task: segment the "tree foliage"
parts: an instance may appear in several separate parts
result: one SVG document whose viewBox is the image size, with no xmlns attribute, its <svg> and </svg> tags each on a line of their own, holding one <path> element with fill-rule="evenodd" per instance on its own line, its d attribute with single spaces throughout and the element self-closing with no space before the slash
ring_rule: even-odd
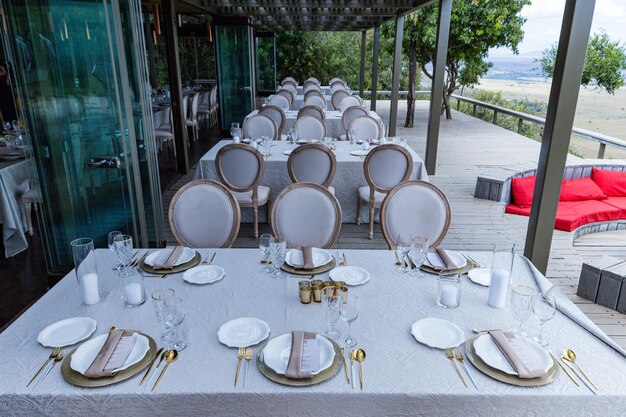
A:
<svg viewBox="0 0 626 417">
<path fill-rule="evenodd" d="M 604 31 L 593 35 L 588 43 L 582 78 L 581 85 L 586 86 L 592 85 L 605 90 L 611 94 L 624 85 L 624 70 L 626 70 L 626 48 L 618 41 L 612 41 Z M 538 61 L 542 71 L 547 77 L 553 76 L 558 44 L 555 43 L 543 51 L 542 57 Z"/>
</svg>

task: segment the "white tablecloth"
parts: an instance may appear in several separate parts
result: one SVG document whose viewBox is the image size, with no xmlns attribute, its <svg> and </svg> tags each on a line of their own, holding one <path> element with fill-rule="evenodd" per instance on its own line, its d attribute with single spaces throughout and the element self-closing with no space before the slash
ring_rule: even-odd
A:
<svg viewBox="0 0 626 417">
<path fill-rule="evenodd" d="M 29 176 L 28 161 L 23 160 L 15 162 L 0 162 L 0 224 L 2 224 L 3 238 L 5 250 L 5 256 L 10 257 L 15 255 L 28 248 L 28 244 L 21 200 L 23 194 L 29 190 Z"/>
<path fill-rule="evenodd" d="M 350 155 L 351 151 L 361 149 L 360 145 L 352 145 L 346 141 L 338 141 L 335 153 L 337 161 L 337 167 L 334 179 L 331 184 L 335 189 L 335 194 L 342 209 L 342 222 L 347 223 L 354 223 L 356 219 L 356 199 L 358 187 L 367 185 L 363 172 L 363 162 L 359 156 Z M 271 198 L 273 202 L 282 189 L 291 183 L 287 170 L 287 162 L 288 156 L 283 153 L 296 147 L 285 141 L 276 141 L 269 159 L 265 161 L 265 168 L 264 177 L 261 184 L 271 188 Z M 215 167 L 215 157 L 220 148 L 232 142 L 231 140 L 222 140 L 201 158 L 196 170 L 195 178 L 201 178 L 219 180 Z M 413 160 L 413 170 L 410 178 L 428 180 L 428 176 L 425 169 L 425 165 L 419 155 L 409 147 Z M 252 222 L 252 209 L 242 209 L 242 222 Z M 368 209 L 362 209 L 361 218 L 364 222 L 369 218 Z M 261 221 L 265 220 L 265 209 L 259 210 Z"/>
<path fill-rule="evenodd" d="M 297 110 L 301 108 L 304 104 L 304 95 L 296 95 L 294 101 L 293 108 Z M 332 109 L 333 108 L 332 103 L 331 96 L 325 96 L 327 108 Z"/>
<path fill-rule="evenodd" d="M 325 120 L 327 128 L 327 135 L 331 137 L 338 138 L 346 133 L 342 123 L 342 111 L 327 110 L 325 113 Z M 282 133 L 286 135 L 289 129 L 293 128 L 297 119 L 298 110 L 290 110 L 285 112 L 286 118 L 286 122 Z M 370 115 L 378 121 L 381 126 L 383 131 L 383 135 L 386 135 L 385 125 L 379 115 L 375 112 L 371 110 Z M 254 115 L 258 114 L 258 110 L 255 110 L 247 115 L 246 119 Z"/>
<path fill-rule="evenodd" d="M 147 294 L 159 287 L 172 287 L 183 300 L 186 316 L 184 324 L 189 345 L 170 368 L 154 394 L 139 385 L 142 374 L 113 386 L 92 389 L 78 388 L 64 382 L 57 366 L 37 389 L 25 385 L 51 351 L 36 342 L 38 332 L 50 323 L 73 316 L 90 316 L 98 322 L 97 334 L 105 333 L 110 326 L 141 330 L 157 338 L 161 331 L 150 302 L 132 309 L 122 307 L 113 270 L 113 254 L 106 250 L 98 250 L 99 272 L 109 291 L 104 303 L 90 307 L 80 307 L 74 273 L 67 276 L 0 335 L 0 346 L 6 358 L 0 364 L 0 416 L 206 416 L 219 417 L 280 416 L 315 417 L 446 416 L 492 417 L 499 416 L 623 416 L 626 408 L 626 360 L 621 355 L 559 312 L 546 326 L 545 334 L 556 353 L 566 347 L 574 347 L 581 365 L 600 389 L 600 395 L 594 395 L 584 386 L 577 388 L 562 372 L 552 384 L 536 388 L 515 387 L 490 379 L 466 363 L 481 391 L 464 387 L 443 352 L 418 344 L 409 333 L 411 324 L 421 318 L 436 317 L 455 322 L 469 338 L 473 328 L 507 327 L 513 323 L 509 310 L 494 310 L 486 305 L 487 289 L 467 281 L 463 283 L 461 306 L 454 310 L 445 310 L 435 305 L 436 278 L 430 275 L 422 279 L 411 278 L 394 272 L 394 255 L 388 251 L 345 251 L 349 264 L 365 267 L 372 274 L 371 282 L 349 289 L 360 298 L 361 313 L 352 326 L 352 335 L 366 352 L 363 391 L 353 391 L 341 370 L 333 379 L 315 386 L 299 388 L 276 385 L 263 377 L 252 361 L 246 389 L 233 387 L 237 351 L 219 344 L 216 334 L 219 327 L 228 320 L 246 316 L 257 317 L 269 323 L 272 337 L 294 330 L 324 331 L 325 325 L 324 310 L 321 304 L 301 305 L 298 299 L 298 279 L 274 280 L 262 272 L 258 250 L 219 250 L 214 262 L 226 269 L 226 278 L 212 285 L 200 286 L 186 284 L 179 273 L 164 279 L 146 279 Z M 517 282 L 535 286 L 531 271 L 523 258 L 518 258 L 515 265 Z M 348 326 L 338 321 L 338 327 L 345 337 Z M 481 262 L 485 256 L 471 254 Z M 201 250 L 203 257 L 213 251 Z"/>
</svg>

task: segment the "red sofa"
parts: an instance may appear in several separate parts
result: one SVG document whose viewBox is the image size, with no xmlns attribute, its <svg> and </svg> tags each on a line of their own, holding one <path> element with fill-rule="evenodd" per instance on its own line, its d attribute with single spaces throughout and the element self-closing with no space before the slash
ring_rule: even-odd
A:
<svg viewBox="0 0 626 417">
<path fill-rule="evenodd" d="M 569 180 L 563 180 L 555 224 L 556 229 L 570 232 L 583 225 L 590 223 L 626 219 L 626 172 L 622 172 L 592 168 L 592 176 Z M 531 208 L 536 176 L 521 178 L 512 178 L 511 183 L 511 196 L 512 202 L 506 208 L 506 213 L 529 216 Z"/>
</svg>

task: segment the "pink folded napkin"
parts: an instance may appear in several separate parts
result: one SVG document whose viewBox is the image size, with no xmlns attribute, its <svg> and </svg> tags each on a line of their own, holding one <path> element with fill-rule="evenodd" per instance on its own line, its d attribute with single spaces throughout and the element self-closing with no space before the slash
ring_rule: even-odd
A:
<svg viewBox="0 0 626 417">
<path fill-rule="evenodd" d="M 535 352 L 526 342 L 525 338 L 517 336 L 511 332 L 495 331 L 490 334 L 495 343 L 504 355 L 513 368 L 517 371 L 519 377 L 524 379 L 541 377 L 546 375 L 547 373 L 543 368 L 540 361 Z"/>
<path fill-rule="evenodd" d="M 162 251 L 158 258 L 154 261 L 153 269 L 157 270 L 162 269 L 172 269 L 176 263 L 179 259 L 183 252 L 184 248 L 183 246 L 175 246 L 170 252 L 166 249 Z"/>
<path fill-rule="evenodd" d="M 313 372 L 319 371 L 320 352 L 319 343 L 316 338 L 316 333 L 312 332 L 292 331 L 292 338 L 291 351 L 287 370 L 285 374 L 288 378 L 297 379 L 311 378 Z"/>
<path fill-rule="evenodd" d="M 302 256 L 302 263 L 298 262 L 300 260 L 292 261 L 294 267 L 299 269 L 310 270 L 314 269 L 313 256 L 313 247 L 301 247 Z"/>
<path fill-rule="evenodd" d="M 135 342 L 132 332 L 124 330 L 111 330 L 108 335 L 107 339 L 92 363 L 84 374 L 86 377 L 93 378 L 108 377 L 115 374 L 115 370 L 121 367 L 128 357 L 134 346 Z"/>
<path fill-rule="evenodd" d="M 433 267 L 442 269 L 451 270 L 459 268 L 452 260 L 447 253 L 443 248 L 437 247 L 434 252 L 429 252 L 427 256 L 429 261 Z"/>
</svg>

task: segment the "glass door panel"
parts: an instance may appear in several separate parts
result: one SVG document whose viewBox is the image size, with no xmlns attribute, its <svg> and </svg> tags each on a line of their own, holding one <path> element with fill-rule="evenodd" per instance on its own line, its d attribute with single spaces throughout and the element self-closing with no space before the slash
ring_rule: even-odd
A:
<svg viewBox="0 0 626 417">
<path fill-rule="evenodd" d="M 255 36 L 256 50 L 256 86 L 258 92 L 273 93 L 276 91 L 276 71 L 275 38 L 273 35 L 269 36 Z"/>
</svg>

